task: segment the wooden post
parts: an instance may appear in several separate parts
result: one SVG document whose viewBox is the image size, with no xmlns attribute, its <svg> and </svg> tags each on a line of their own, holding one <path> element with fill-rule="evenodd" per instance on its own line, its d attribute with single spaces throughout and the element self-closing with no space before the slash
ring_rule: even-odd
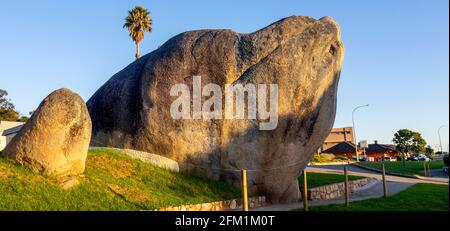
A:
<svg viewBox="0 0 450 231">
<path fill-rule="evenodd" d="M 248 199 L 247 182 L 247 173 L 246 169 L 243 169 L 242 172 L 242 189 L 243 205 L 242 204 L 243 211 L 247 211 L 249 210 L 248 205 Z"/>
<path fill-rule="evenodd" d="M 428 175 L 428 177 L 431 177 L 431 173 L 430 164 L 431 161 L 427 161 Z"/>
<path fill-rule="evenodd" d="M 307 174 L 306 170 L 307 169 L 303 170 L 303 189 L 302 193 L 303 205 L 305 211 L 308 211 L 308 203 L 307 180 Z"/>
<path fill-rule="evenodd" d="M 387 196 L 387 187 L 386 182 L 385 171 L 385 167 L 383 162 L 382 167 L 382 176 L 383 186 L 384 198 L 388 197 Z"/>
<path fill-rule="evenodd" d="M 348 166 L 344 167 L 344 183 L 345 199 L 345 206 L 349 207 L 349 191 L 348 174 L 347 167 Z"/>
<path fill-rule="evenodd" d="M 424 169 L 424 175 L 427 176 L 428 176 L 426 165 L 426 164 L 425 160 L 423 163 Z"/>
</svg>

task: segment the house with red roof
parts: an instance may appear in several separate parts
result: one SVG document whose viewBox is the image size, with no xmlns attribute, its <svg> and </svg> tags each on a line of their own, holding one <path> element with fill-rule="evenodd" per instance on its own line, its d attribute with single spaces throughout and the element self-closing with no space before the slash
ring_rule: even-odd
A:
<svg viewBox="0 0 450 231">
<path fill-rule="evenodd" d="M 400 152 L 396 150 L 395 146 L 391 144 L 379 144 L 378 141 L 374 141 L 374 143 L 368 145 L 368 148 L 364 149 L 358 148 L 358 155 L 365 156 L 368 161 L 376 161 L 374 162 L 382 161 L 388 158 L 395 160 L 400 156 Z M 339 143 L 336 145 L 321 152 L 322 153 L 326 153 L 333 154 L 336 156 L 345 156 L 348 158 L 356 158 L 355 147 L 353 143 L 346 141 Z"/>
</svg>

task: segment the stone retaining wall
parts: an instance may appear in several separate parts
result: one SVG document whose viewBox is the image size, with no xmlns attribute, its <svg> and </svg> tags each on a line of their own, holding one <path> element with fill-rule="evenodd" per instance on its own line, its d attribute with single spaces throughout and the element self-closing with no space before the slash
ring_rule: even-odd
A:
<svg viewBox="0 0 450 231">
<path fill-rule="evenodd" d="M 345 191 L 344 190 L 344 182 L 340 182 L 342 183 L 337 183 L 318 187 L 312 188 L 308 191 L 308 199 L 311 200 L 327 200 L 336 198 L 344 195 Z M 349 181 L 349 186 L 350 192 L 356 190 L 369 184 L 376 181 L 376 179 L 372 178 L 365 178 L 363 179 Z"/>
<path fill-rule="evenodd" d="M 153 211 L 226 211 L 233 210 L 242 209 L 242 199 L 234 199 L 230 200 L 222 201 L 206 203 L 199 204 L 185 205 L 156 209 Z M 258 197 L 249 197 L 249 208 L 254 208 L 263 206 L 267 205 L 265 196 Z"/>
</svg>

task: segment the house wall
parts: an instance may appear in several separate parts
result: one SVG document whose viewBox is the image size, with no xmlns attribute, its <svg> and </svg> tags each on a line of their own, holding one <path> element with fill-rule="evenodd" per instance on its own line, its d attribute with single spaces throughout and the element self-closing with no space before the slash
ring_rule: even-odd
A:
<svg viewBox="0 0 450 231">
<path fill-rule="evenodd" d="M 5 136 L 0 136 L 0 151 L 4 149 L 6 146 L 12 139 L 17 133 L 15 133 Z"/>
<path fill-rule="evenodd" d="M 15 135 L 16 134 L 11 134 L 7 136 L 4 136 L 2 135 L 4 131 L 5 130 L 25 124 L 22 122 L 4 121 L 0 121 L 0 151 L 4 149 L 6 146 L 11 140 Z"/>
<path fill-rule="evenodd" d="M 7 140 L 5 136 L 0 136 L 0 151 L 4 149 L 6 147 L 7 141 L 5 140 Z"/>
<path fill-rule="evenodd" d="M 19 122 L 5 121 L 0 121 L 0 135 L 2 134 L 4 130 L 12 128 L 17 126 L 25 124 L 23 122 Z"/>
<path fill-rule="evenodd" d="M 12 133 L 14 134 L 10 134 L 6 136 L 6 144 L 8 144 L 17 133 Z"/>
<path fill-rule="evenodd" d="M 330 153 L 333 154 L 337 157 L 338 156 L 346 156 L 348 158 L 352 158 L 353 155 L 355 155 L 355 152 L 350 152 L 352 153 Z"/>
<path fill-rule="evenodd" d="M 382 161 L 384 157 L 388 157 L 395 158 L 397 155 L 397 153 L 393 152 L 369 152 L 371 153 L 367 153 L 367 154 L 369 161 L 372 161 L 377 162 Z"/>
<path fill-rule="evenodd" d="M 333 128 L 329 135 L 328 136 L 319 150 L 319 152 L 320 152 L 327 149 L 332 147 L 340 143 L 345 141 L 353 143 L 353 134 L 352 127 L 345 127 L 341 128 Z"/>
</svg>

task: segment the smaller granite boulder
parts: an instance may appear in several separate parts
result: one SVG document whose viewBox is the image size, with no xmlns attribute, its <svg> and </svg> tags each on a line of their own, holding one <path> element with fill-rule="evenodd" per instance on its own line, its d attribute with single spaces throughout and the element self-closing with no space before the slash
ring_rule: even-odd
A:
<svg viewBox="0 0 450 231">
<path fill-rule="evenodd" d="M 63 88 L 55 91 L 45 98 L 29 120 L 7 146 L 3 151 L 3 155 L 47 176 L 61 176 L 78 175 L 84 172 L 86 159 L 91 135 L 92 123 L 86 105 L 82 98 L 77 94 L 68 89 Z"/>
</svg>

